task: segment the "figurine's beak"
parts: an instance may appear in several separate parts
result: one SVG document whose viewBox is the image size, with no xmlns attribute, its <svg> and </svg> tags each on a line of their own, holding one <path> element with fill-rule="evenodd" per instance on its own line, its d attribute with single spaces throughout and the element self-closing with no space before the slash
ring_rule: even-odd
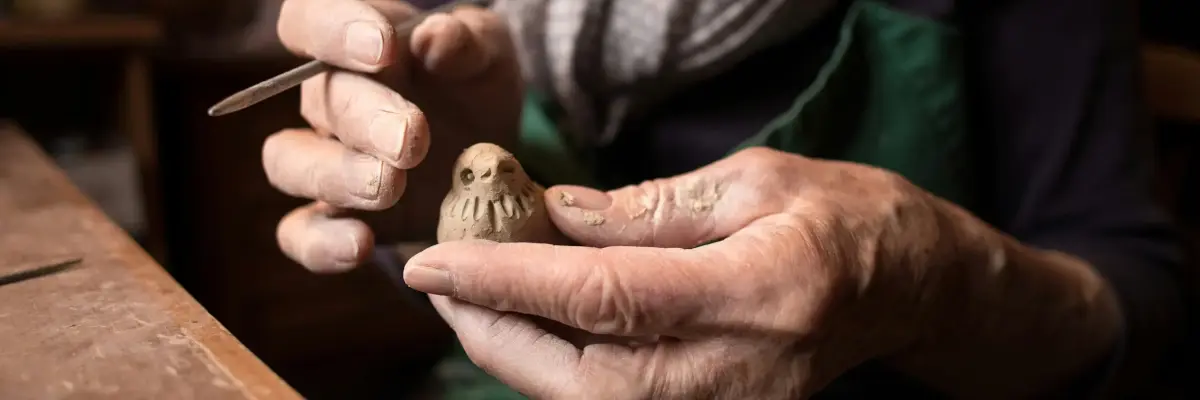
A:
<svg viewBox="0 0 1200 400">
<path fill-rule="evenodd" d="M 485 168 L 479 176 L 480 181 L 484 183 L 490 183 L 495 181 L 495 172 L 494 168 Z"/>
<path fill-rule="evenodd" d="M 493 182 L 497 179 L 499 162 L 495 157 L 488 157 L 482 164 L 478 170 L 478 179 L 484 183 L 489 183 Z"/>
</svg>

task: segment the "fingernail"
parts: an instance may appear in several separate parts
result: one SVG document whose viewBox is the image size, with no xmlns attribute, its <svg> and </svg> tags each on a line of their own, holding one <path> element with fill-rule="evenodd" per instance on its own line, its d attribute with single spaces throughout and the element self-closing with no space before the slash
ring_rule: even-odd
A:
<svg viewBox="0 0 1200 400">
<path fill-rule="evenodd" d="M 394 163 L 398 161 L 402 155 L 407 127 L 408 126 L 407 119 L 404 115 L 382 110 L 380 110 L 370 123 L 369 128 L 370 139 L 375 147 L 386 157 Z"/>
<path fill-rule="evenodd" d="M 355 267 L 359 262 L 359 250 L 360 246 L 357 238 L 353 231 L 348 231 L 343 234 L 339 235 L 341 242 L 333 248 L 332 255 L 335 263 L 334 267 L 336 271 L 341 271 L 348 270 Z"/>
<path fill-rule="evenodd" d="M 380 192 L 381 178 L 383 163 L 373 157 L 361 154 L 354 156 L 347 171 L 350 176 L 346 177 L 346 181 L 350 187 L 349 190 L 356 196 L 364 199 L 371 200 L 377 199 Z"/>
<path fill-rule="evenodd" d="M 345 47 L 348 55 L 357 61 L 369 65 L 374 65 L 378 64 L 382 56 L 383 48 L 383 39 L 382 32 L 374 24 L 367 22 L 354 22 L 348 26 L 345 39 Z"/>
<path fill-rule="evenodd" d="M 612 199 L 607 193 L 589 188 L 577 186 L 561 186 L 556 190 L 559 190 L 559 202 L 560 206 L 573 207 L 588 210 L 603 210 L 609 208 L 612 203 Z"/>
<path fill-rule="evenodd" d="M 454 292 L 454 286 L 450 276 L 449 272 L 442 270 L 419 265 L 413 265 L 406 268 L 404 274 L 404 281 L 413 289 L 430 294 L 446 296 L 453 296 Z"/>
<path fill-rule="evenodd" d="M 354 268 L 359 264 L 362 246 L 360 238 L 360 231 L 354 224 L 347 221 L 328 219 L 313 220 L 312 231 L 319 234 L 320 242 L 311 244 L 307 248 L 307 259 L 315 263 L 313 272 L 328 273 L 334 273 L 343 272 Z"/>
</svg>

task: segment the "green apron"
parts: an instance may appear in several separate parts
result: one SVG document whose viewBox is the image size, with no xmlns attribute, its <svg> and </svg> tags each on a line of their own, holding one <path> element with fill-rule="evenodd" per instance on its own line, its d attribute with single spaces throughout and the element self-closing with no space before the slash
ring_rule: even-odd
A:
<svg viewBox="0 0 1200 400">
<path fill-rule="evenodd" d="M 971 160 L 967 141 L 960 37 L 956 30 L 939 22 L 905 13 L 873 0 L 856 0 L 845 13 L 836 47 L 809 87 L 797 97 L 792 107 L 730 153 L 746 147 L 764 146 L 811 157 L 850 161 L 872 165 L 895 171 L 923 188 L 946 199 L 969 207 Z M 554 120 L 541 100 L 531 96 L 525 105 L 521 143 L 515 152 L 524 166 L 548 184 L 577 184 L 595 186 L 584 157 L 577 157 L 556 130 Z M 446 400 L 492 400 L 525 398 L 475 367 L 458 346 L 452 355 L 438 367 L 437 374 L 444 386 Z"/>
</svg>

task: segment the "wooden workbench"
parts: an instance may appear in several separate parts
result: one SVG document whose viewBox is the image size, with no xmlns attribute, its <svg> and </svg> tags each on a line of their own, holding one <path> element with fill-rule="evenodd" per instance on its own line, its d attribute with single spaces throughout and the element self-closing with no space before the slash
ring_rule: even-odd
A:
<svg viewBox="0 0 1200 400">
<path fill-rule="evenodd" d="M 220 325 L 129 237 L 84 196 L 30 139 L 11 125 L 0 122 L 0 274 L 72 257 L 82 257 L 82 264 L 64 272 L 0 287 L 0 399 L 104 398 L 127 399 L 289 399 L 300 397 Z"/>
</svg>

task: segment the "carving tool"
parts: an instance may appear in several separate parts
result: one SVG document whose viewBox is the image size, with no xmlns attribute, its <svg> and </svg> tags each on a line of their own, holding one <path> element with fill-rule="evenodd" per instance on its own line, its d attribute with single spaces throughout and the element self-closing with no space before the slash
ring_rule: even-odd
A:
<svg viewBox="0 0 1200 400">
<path fill-rule="evenodd" d="M 4 286 L 62 272 L 82 262 L 82 258 L 76 258 L 70 259 L 19 271 L 0 276 L 0 286 Z"/>
<path fill-rule="evenodd" d="M 250 87 L 226 98 L 210 108 L 207 113 L 211 116 L 219 116 L 229 114 L 244 109 L 292 88 L 321 73 L 337 68 L 320 60 L 314 60 Z M 447 12 L 457 7 L 468 5 L 483 7 L 489 6 L 493 0 L 460 0 L 450 2 L 426 11 L 421 12 L 409 19 L 395 26 L 395 34 L 399 37 L 407 37 L 415 27 L 427 17 L 436 13 Z"/>
</svg>

